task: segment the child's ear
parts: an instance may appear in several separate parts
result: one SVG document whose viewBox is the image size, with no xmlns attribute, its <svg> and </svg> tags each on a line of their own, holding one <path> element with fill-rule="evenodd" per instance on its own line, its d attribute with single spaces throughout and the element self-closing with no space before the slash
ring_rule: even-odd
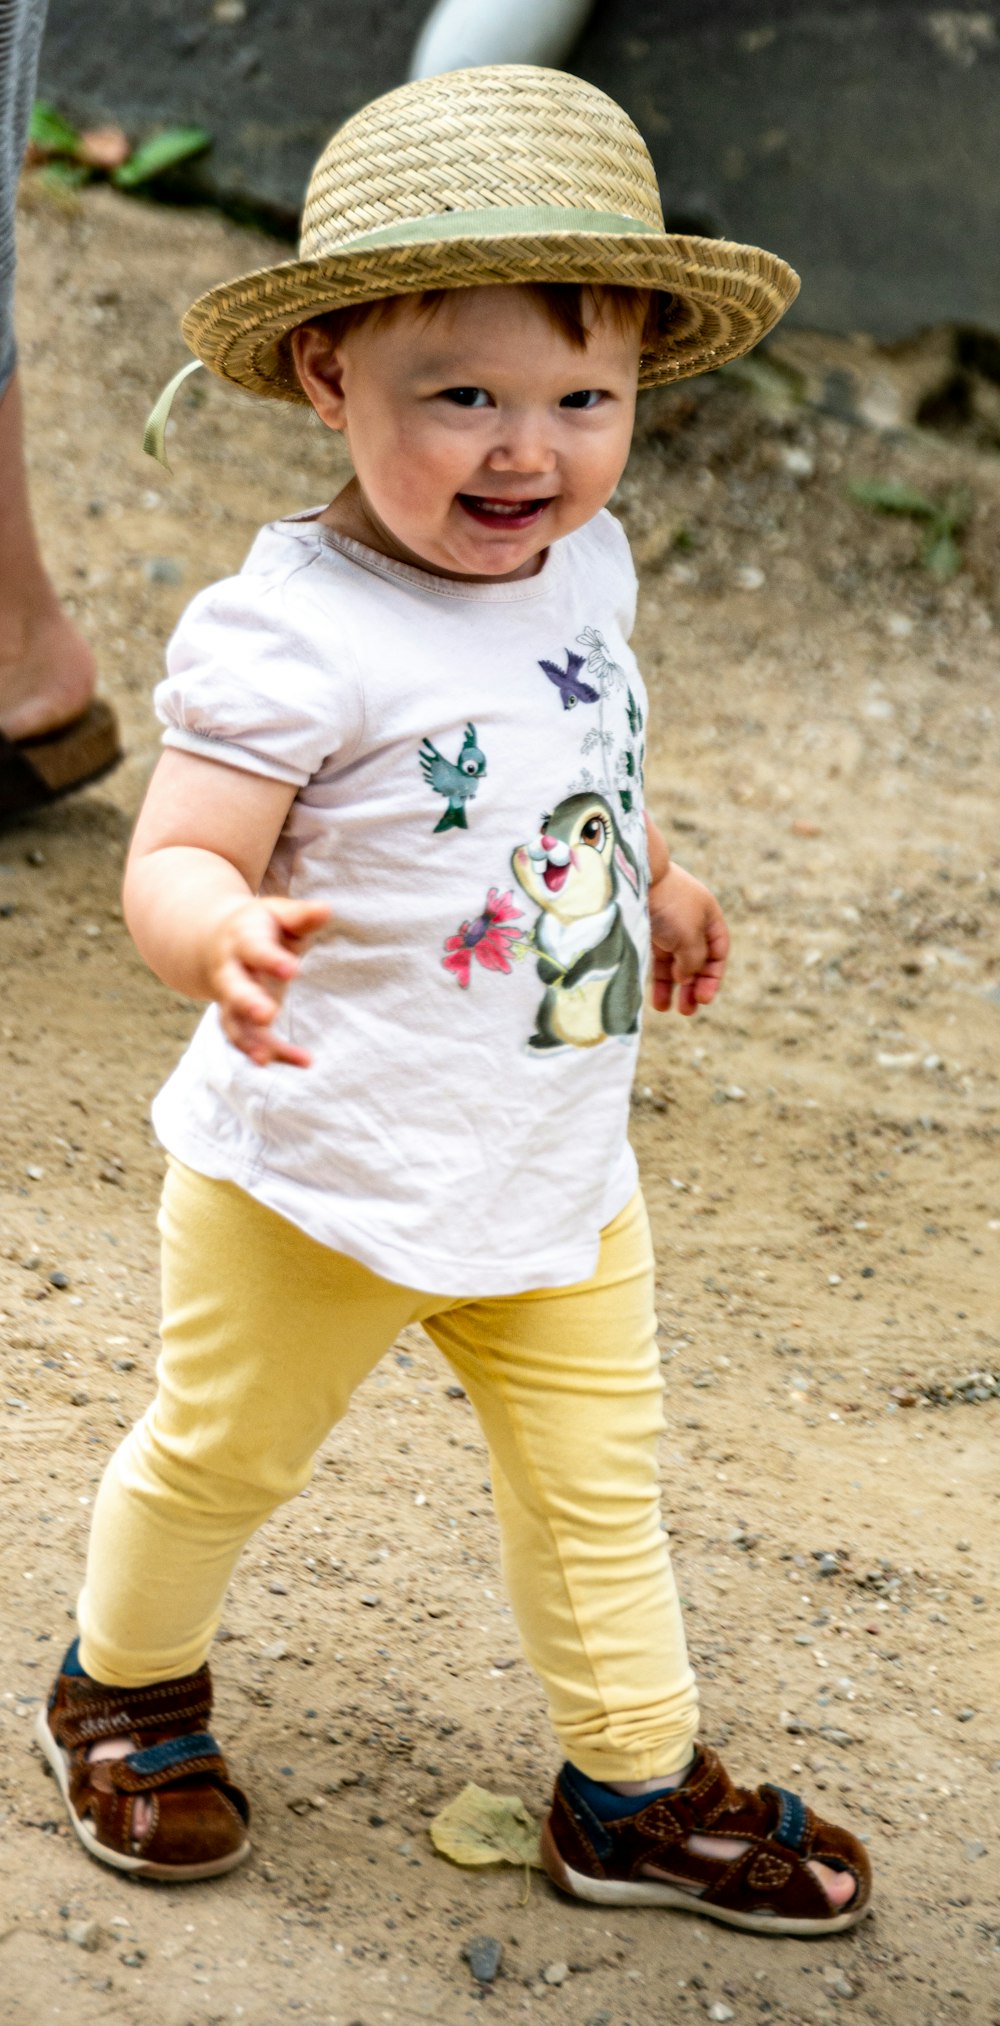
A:
<svg viewBox="0 0 1000 2026">
<path fill-rule="evenodd" d="M 316 325 L 307 323 L 292 331 L 290 342 L 293 361 L 298 379 L 310 403 L 324 424 L 334 430 L 342 430 L 345 422 L 345 405 L 343 389 L 343 357 L 340 348 L 333 344 L 329 335 Z"/>
</svg>

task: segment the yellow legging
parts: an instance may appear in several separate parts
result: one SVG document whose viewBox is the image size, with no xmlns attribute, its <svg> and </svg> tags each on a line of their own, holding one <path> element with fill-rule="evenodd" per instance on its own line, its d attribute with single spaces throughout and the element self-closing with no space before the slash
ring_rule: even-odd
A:
<svg viewBox="0 0 1000 2026">
<path fill-rule="evenodd" d="M 419 1321 L 446 1356 L 476 1409 L 488 1442 L 506 1582 L 526 1655 L 543 1682 L 565 1756 L 597 1780 L 647 1779 L 686 1764 L 697 1725 L 697 1703 L 659 1502 L 655 1453 L 662 1426 L 662 1387 L 655 1335 L 651 1244 L 641 1193 L 604 1230 L 596 1274 L 584 1284 L 484 1300 L 441 1298 L 393 1284 L 315 1241 L 233 1185 L 203 1177 L 172 1161 L 162 1200 L 164 1313 L 157 1399 L 108 1464 L 95 1506 L 85 1587 L 79 1602 L 82 1665 L 99 1681 L 129 1687 L 186 1674 L 204 1661 L 218 1623 L 227 1586 L 244 1543 L 278 1504 L 298 1494 L 310 1478 L 316 1453 L 359 1385 L 405 1326 Z"/>
</svg>

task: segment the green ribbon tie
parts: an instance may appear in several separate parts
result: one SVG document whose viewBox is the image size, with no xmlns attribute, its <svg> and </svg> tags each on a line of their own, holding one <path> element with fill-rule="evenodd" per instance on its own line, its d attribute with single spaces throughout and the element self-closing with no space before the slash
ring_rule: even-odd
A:
<svg viewBox="0 0 1000 2026">
<path fill-rule="evenodd" d="M 174 397 L 182 383 L 189 375 L 202 366 L 202 360 L 192 359 L 187 362 L 170 380 L 162 390 L 146 421 L 143 438 L 143 452 L 158 460 L 167 471 L 171 471 L 165 448 L 165 431 Z"/>
</svg>

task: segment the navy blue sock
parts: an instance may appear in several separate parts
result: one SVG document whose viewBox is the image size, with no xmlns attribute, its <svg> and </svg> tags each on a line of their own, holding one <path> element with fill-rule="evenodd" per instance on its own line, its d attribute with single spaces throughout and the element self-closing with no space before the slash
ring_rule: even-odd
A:
<svg viewBox="0 0 1000 2026">
<path fill-rule="evenodd" d="M 642 1794 L 627 1796 L 616 1793 L 607 1785 L 595 1781 L 568 1762 L 562 1769 L 563 1784 L 577 1793 L 599 1820 L 608 1821 L 639 1813 L 662 1793 L 674 1792 L 678 1789 L 665 1787 Z"/>
<path fill-rule="evenodd" d="M 63 1659 L 61 1672 L 68 1675 L 82 1678 L 89 1679 L 79 1661 L 79 1640 L 77 1637 L 72 1643 Z"/>
</svg>

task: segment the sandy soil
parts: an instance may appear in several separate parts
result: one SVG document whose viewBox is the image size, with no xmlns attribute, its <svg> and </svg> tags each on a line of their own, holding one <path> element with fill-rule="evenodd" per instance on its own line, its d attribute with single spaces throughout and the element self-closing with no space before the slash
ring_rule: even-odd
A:
<svg viewBox="0 0 1000 2026">
<path fill-rule="evenodd" d="M 780 414 L 726 383 L 651 403 L 620 505 L 645 566 L 638 646 L 658 711 L 650 800 L 682 858 L 720 891 L 735 931 L 731 984 L 711 1017 L 649 1022 L 634 1127 L 657 1234 L 669 1416 L 662 1480 L 710 1737 L 740 1773 L 794 1784 L 867 1835 L 878 1874 L 877 1912 L 857 1933 L 830 1944 L 748 1941 L 685 1916 L 599 1913 L 562 1902 L 543 1880 L 456 1871 L 432 1852 L 427 1818 L 470 1777 L 544 1808 L 554 1745 L 502 1597 L 483 1446 L 468 1407 L 419 1333 L 390 1356 L 322 1457 L 313 1487 L 252 1543 L 233 1592 L 216 1660 L 219 1732 L 253 1791 L 257 1856 L 243 1874 L 186 1892 L 136 1887 L 89 1863 L 68 1833 L 30 1738 L 30 1721 L 69 1631 L 92 1496 L 108 1450 L 149 1397 L 156 1331 L 154 1212 L 160 1169 L 147 1106 L 196 1017 L 147 975 L 124 934 L 117 897 L 123 847 L 157 744 L 150 700 L 170 622 L 200 584 L 237 566 L 257 522 L 332 491 L 331 444 L 309 420 L 204 384 L 179 398 L 171 480 L 139 452 L 148 402 L 184 355 L 174 320 L 199 287 L 268 258 L 267 247 L 206 215 L 155 212 L 99 193 L 68 209 L 34 200 L 23 216 L 21 315 L 36 497 L 54 575 L 99 649 L 105 686 L 123 716 L 129 759 L 106 784 L 0 836 L 3 1398 L 0 2018 L 9 2023 L 285 2026 L 294 2017 L 351 2026 L 500 2017 L 587 2026 L 655 2026 L 698 2018 L 822 2026 L 840 2017 L 905 2026 L 993 2026 L 999 2019 L 995 1393 L 980 1385 L 948 1401 L 947 1383 L 998 1370 L 1000 923 L 996 753 L 999 460 L 980 444 L 862 430 L 803 406 Z M 847 479 L 878 472 L 942 493 L 963 480 L 975 499 L 964 571 L 943 589 L 919 566 L 914 525 L 870 516 L 845 497 Z M 460 1952 L 479 1933 L 503 1941 L 503 1975 L 482 1995 Z"/>
</svg>

